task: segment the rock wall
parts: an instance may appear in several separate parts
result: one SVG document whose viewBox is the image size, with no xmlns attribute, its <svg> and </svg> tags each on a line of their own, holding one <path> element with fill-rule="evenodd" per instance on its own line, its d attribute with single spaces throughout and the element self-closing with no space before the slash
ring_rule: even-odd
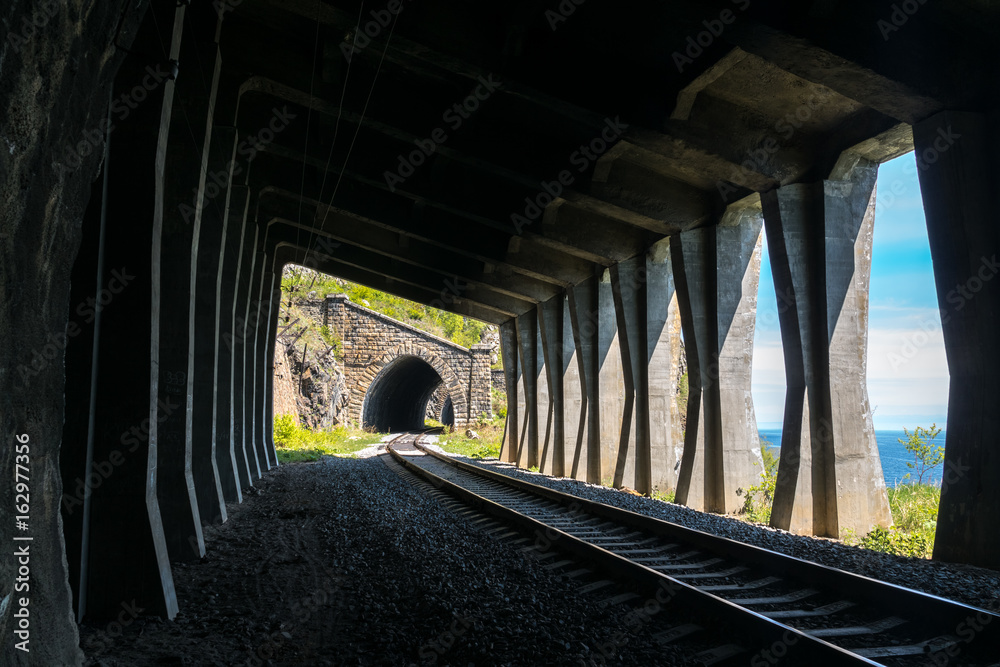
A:
<svg viewBox="0 0 1000 667">
<path fill-rule="evenodd" d="M 7 477 L 14 473 L 16 434 L 27 438 L 30 497 L 29 527 L 20 536 L 30 536 L 30 604 L 29 653 L 11 648 L 19 597 L 8 587 L 15 579 L 14 558 L 0 558 L 0 631 L 5 665 L 70 665 L 82 662 L 69 585 L 59 502 L 62 486 L 59 461 L 64 419 L 65 351 L 68 339 L 81 331 L 67 329 L 70 307 L 70 274 L 79 248 L 81 224 L 103 155 L 104 137 L 102 127 L 109 101 L 109 88 L 148 4 L 145 0 L 127 4 L 84 2 L 80 0 L 46 1 L 8 0 L 0 4 L 0 170 L 0 340 L 0 382 L 4 388 L 0 395 L 0 466 Z M 15 504 L 15 485 L 0 484 L 0 502 L 5 516 Z M 2 522 L 0 540 L 11 546 L 14 521 Z"/>
</svg>

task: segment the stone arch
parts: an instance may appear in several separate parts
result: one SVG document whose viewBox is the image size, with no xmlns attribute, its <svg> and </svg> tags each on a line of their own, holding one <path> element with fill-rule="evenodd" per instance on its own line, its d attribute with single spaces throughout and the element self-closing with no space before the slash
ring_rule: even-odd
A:
<svg viewBox="0 0 1000 667">
<path fill-rule="evenodd" d="M 365 407 L 369 397 L 369 389 L 383 375 L 384 371 L 400 359 L 408 357 L 418 359 L 424 362 L 434 370 L 448 389 L 452 402 L 456 423 L 460 422 L 465 423 L 468 413 L 467 389 L 461 381 L 459 376 L 449 364 L 422 345 L 412 342 L 407 342 L 392 349 L 367 367 L 359 379 L 357 386 L 358 399 L 352 412 L 352 418 L 358 425 L 364 425 Z"/>
</svg>

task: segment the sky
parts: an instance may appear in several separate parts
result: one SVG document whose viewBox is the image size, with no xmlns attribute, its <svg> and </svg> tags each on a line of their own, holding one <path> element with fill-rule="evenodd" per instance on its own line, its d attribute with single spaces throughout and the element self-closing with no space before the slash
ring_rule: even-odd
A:
<svg viewBox="0 0 1000 667">
<path fill-rule="evenodd" d="M 877 183 L 876 210 L 870 293 L 867 384 L 876 430 L 892 430 L 929 426 L 934 422 L 944 429 L 947 414 L 948 374 L 926 228 L 914 154 L 910 153 L 880 166 Z M 784 369 L 777 315 L 777 305 L 765 236 L 763 249 L 753 367 L 752 389 L 758 426 L 765 429 L 781 427 L 785 390 Z"/>
</svg>

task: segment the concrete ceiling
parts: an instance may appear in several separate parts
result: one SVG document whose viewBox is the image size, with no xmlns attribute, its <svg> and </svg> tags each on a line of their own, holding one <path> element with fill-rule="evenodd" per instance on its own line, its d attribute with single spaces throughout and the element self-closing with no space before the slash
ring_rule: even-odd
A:
<svg viewBox="0 0 1000 667">
<path fill-rule="evenodd" d="M 720 221 L 724 215 L 759 207 L 758 193 L 791 183 L 830 178 L 859 157 L 881 162 L 912 149 L 909 124 L 946 108 L 984 108 L 996 65 L 997 25 L 976 16 L 996 17 L 996 2 L 914 3 L 913 15 L 894 16 L 892 2 L 602 2 L 598 0 L 501 4 L 448 0 L 365 3 L 306 0 L 229 0 L 219 40 L 223 59 L 215 124 L 234 124 L 243 135 L 256 135 L 279 109 L 297 117 L 257 154 L 245 176 L 256 220 L 283 261 L 316 260 L 317 268 L 425 303 L 443 300 L 449 310 L 498 324 L 623 259 L 642 253 L 662 237 Z M 454 108 L 471 95 L 468 111 Z M 386 7 L 403 7 L 394 19 Z"/>
</svg>

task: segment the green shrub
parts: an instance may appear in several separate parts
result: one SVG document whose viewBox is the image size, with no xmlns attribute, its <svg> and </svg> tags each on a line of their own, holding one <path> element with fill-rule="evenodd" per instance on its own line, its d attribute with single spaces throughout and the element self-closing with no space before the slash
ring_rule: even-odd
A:
<svg viewBox="0 0 1000 667">
<path fill-rule="evenodd" d="M 328 430 L 314 431 L 295 425 L 292 415 L 283 415 L 274 419 L 274 438 L 277 456 L 280 463 L 315 461 L 326 455 L 347 456 L 381 441 L 381 435 L 345 426 L 338 426 Z"/>
<path fill-rule="evenodd" d="M 910 533 L 894 526 L 888 529 L 876 527 L 857 543 L 858 545 L 871 550 L 903 556 L 924 558 L 928 556 L 931 546 L 925 536 L 918 533 Z"/>
<path fill-rule="evenodd" d="M 494 387 L 491 387 L 491 404 L 493 413 L 501 418 L 506 418 L 507 414 L 507 403 L 506 394 Z"/>
<path fill-rule="evenodd" d="M 779 457 L 775 456 L 769 447 L 766 439 L 761 438 L 760 443 L 763 466 L 760 476 L 761 482 L 748 488 L 747 490 L 737 489 L 737 494 L 744 496 L 744 504 L 740 512 L 747 521 L 769 524 L 775 489 Z"/>
</svg>

